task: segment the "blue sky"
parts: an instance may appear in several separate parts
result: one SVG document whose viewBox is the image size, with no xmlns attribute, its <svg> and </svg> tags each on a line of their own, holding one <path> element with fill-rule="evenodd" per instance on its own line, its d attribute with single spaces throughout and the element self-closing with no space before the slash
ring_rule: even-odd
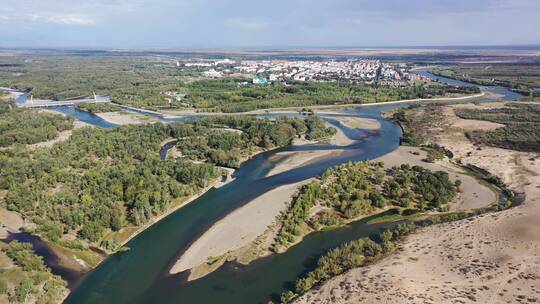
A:
<svg viewBox="0 0 540 304">
<path fill-rule="evenodd" d="M 0 47 L 53 47 L 180 48 L 230 47 L 377 46 L 476 45 L 540 44 L 540 0 L 325 0 L 105 0 L 1 0 L 0 9 Z"/>
</svg>

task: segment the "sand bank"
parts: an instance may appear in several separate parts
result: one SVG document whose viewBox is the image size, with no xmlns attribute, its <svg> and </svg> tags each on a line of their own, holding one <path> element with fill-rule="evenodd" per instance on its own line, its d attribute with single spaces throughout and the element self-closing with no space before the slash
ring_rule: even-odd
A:
<svg viewBox="0 0 540 304">
<path fill-rule="evenodd" d="M 335 119 L 345 126 L 352 129 L 376 130 L 378 130 L 382 127 L 378 120 L 369 118 L 354 117 L 340 116 L 330 116 L 329 118 Z M 334 112 L 329 112 L 332 114 L 337 114 Z"/>
<path fill-rule="evenodd" d="M 205 263 L 213 257 L 219 257 L 231 251 L 238 249 L 251 243 L 269 227 L 280 212 L 285 209 L 292 196 L 299 186 L 308 183 L 309 179 L 301 182 L 278 187 L 258 197 L 249 203 L 231 213 L 221 220 L 217 222 L 188 248 L 173 267 L 171 268 L 170 273 L 178 273 L 192 268 Z M 189 279 L 194 279 L 191 275 Z"/>
<path fill-rule="evenodd" d="M 134 113 L 123 111 L 118 112 L 112 112 L 96 113 L 95 115 L 107 121 L 118 125 L 141 124 L 150 123 L 158 121 L 158 120 L 147 116 L 141 115 Z"/>
<path fill-rule="evenodd" d="M 6 238 L 9 234 L 9 232 L 16 232 L 20 230 L 25 224 L 24 219 L 17 213 L 6 209 L 0 206 L 0 239 Z"/>
<path fill-rule="evenodd" d="M 341 150 L 316 150 L 312 151 L 293 151 L 283 152 L 277 153 L 268 160 L 273 161 L 279 161 L 274 168 L 269 171 L 266 176 L 272 176 L 284 172 L 297 168 L 301 167 L 311 162 L 314 162 L 320 159 L 334 156 L 340 153 Z"/>
</svg>

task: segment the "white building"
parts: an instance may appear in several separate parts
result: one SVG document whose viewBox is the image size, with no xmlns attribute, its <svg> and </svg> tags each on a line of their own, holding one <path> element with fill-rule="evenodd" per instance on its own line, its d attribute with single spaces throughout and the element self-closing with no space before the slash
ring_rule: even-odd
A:
<svg viewBox="0 0 540 304">
<path fill-rule="evenodd" d="M 206 77 L 215 78 L 222 77 L 222 73 L 213 69 L 207 71 L 205 71 L 201 74 Z"/>
</svg>

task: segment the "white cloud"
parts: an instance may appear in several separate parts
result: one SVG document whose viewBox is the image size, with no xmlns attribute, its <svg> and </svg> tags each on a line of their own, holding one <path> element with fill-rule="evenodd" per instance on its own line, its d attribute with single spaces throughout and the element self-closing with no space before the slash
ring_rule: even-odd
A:
<svg viewBox="0 0 540 304">
<path fill-rule="evenodd" d="M 95 25 L 98 22 L 94 18 L 90 16 L 80 15 L 56 15 L 54 16 L 49 16 L 46 20 L 46 22 L 66 25 L 89 26 Z"/>
<path fill-rule="evenodd" d="M 82 26 L 91 26 L 97 24 L 97 19 L 89 15 L 77 14 L 46 13 L 25 13 L 23 14 L 14 14 L 0 15 L 0 20 L 9 21 L 17 21 L 37 23 L 49 23 L 65 25 Z"/>
</svg>

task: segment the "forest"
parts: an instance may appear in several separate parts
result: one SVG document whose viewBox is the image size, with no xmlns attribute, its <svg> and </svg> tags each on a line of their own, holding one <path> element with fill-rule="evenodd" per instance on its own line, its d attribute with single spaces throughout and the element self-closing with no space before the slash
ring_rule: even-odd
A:
<svg viewBox="0 0 540 304">
<path fill-rule="evenodd" d="M 329 227 L 342 225 L 352 220 L 379 212 L 388 207 L 395 207 L 416 212 L 420 212 L 432 210 L 443 211 L 447 210 L 447 205 L 457 194 L 457 185 L 451 182 L 447 173 L 442 171 L 432 172 L 419 166 L 410 166 L 406 164 L 385 170 L 382 162 L 358 162 L 344 164 L 327 170 L 320 178 L 302 187 L 295 195 L 290 205 L 281 218 L 281 227 L 273 248 L 275 252 L 282 252 L 297 241 L 303 236 L 311 231 Z M 315 214 L 311 214 L 314 206 L 321 210 Z"/>
<path fill-rule="evenodd" d="M 372 103 L 397 100 L 423 98 L 429 98 L 456 93 L 465 94 L 478 92 L 478 88 L 457 87 L 437 84 L 429 85 L 424 84 L 398 88 L 377 87 L 360 83 L 345 82 L 341 83 L 318 82 L 310 81 L 305 82 L 291 81 L 286 84 L 277 83 L 261 86 L 245 85 L 246 79 L 236 78 L 225 78 L 212 80 L 202 80 L 181 84 L 175 89 L 187 93 L 185 101 L 201 111 L 218 112 L 244 112 L 270 108 L 346 104 Z"/>
<path fill-rule="evenodd" d="M 540 96 L 540 65 L 526 64 L 469 64 L 443 68 L 439 67 L 431 69 L 434 74 L 446 77 L 469 82 L 481 85 L 494 85 L 506 87 L 525 95 L 529 95 Z"/>
<path fill-rule="evenodd" d="M 1 243 L 2 251 L 1 255 L 6 255 L 15 266 L 0 270 L 0 295 L 5 294 L 10 303 L 59 303 L 68 291 L 67 287 L 67 283 L 58 276 L 52 274 L 50 269 L 43 263 L 43 258 L 35 254 L 30 243 L 21 243 L 17 241 L 13 241 L 8 244 Z"/>
<path fill-rule="evenodd" d="M 202 79 L 200 70 L 196 68 L 177 67 L 174 60 L 165 57 L 151 56 L 84 56 L 53 55 L 49 56 L 24 56 L 10 57 L 9 65 L 0 67 L 0 86 L 8 87 L 29 92 L 36 98 L 60 100 L 96 94 L 111 96 L 112 102 L 153 110 L 192 107 L 198 110 L 208 112 L 245 112 L 253 110 L 283 107 L 384 102 L 384 101 L 433 97 L 451 94 L 479 93 L 477 88 L 458 87 L 439 84 L 425 84 L 396 88 L 382 87 L 360 83 L 344 82 L 337 83 L 308 81 L 308 82 L 289 81 L 285 84 L 277 83 L 269 85 L 254 85 L 247 83 L 251 79 L 230 77 L 218 79 Z M 187 95 L 182 99 L 171 98 L 164 93 L 169 91 L 179 92 Z"/>
<path fill-rule="evenodd" d="M 164 95 L 160 94 L 162 89 L 182 81 L 187 81 L 194 75 L 192 71 L 176 68 L 175 62 L 169 59 L 151 56 L 93 56 L 61 55 L 35 56 L 25 56 L 9 57 L 10 66 L 0 66 L 0 86 L 8 87 L 29 92 L 36 98 L 60 100 L 85 96 L 91 96 L 93 92 L 99 95 L 109 95 L 116 102 L 141 107 L 149 107 L 170 106 L 166 100 Z"/>
<path fill-rule="evenodd" d="M 318 118 L 296 119 L 281 118 L 274 120 L 244 116 L 232 117 L 212 117 L 189 123 L 178 123 L 166 125 L 160 123 L 135 126 L 125 126 L 117 129 L 83 128 L 74 130 L 70 138 L 51 147 L 32 150 L 23 145 L 16 145 L 0 151 L 0 190 L 8 190 L 1 204 L 37 225 L 32 232 L 48 240 L 69 248 L 82 249 L 89 245 L 98 246 L 111 251 L 116 250 L 120 244 L 105 236 L 112 232 L 118 232 L 123 228 L 143 225 L 154 216 L 162 214 L 177 200 L 197 193 L 224 173 L 214 165 L 237 167 L 248 151 L 256 151 L 289 144 L 293 138 L 313 133 L 318 136 L 330 131 Z M 171 138 L 179 138 L 178 146 L 184 157 L 174 159 L 160 160 L 158 153 L 163 142 Z M 193 162 L 193 158 L 207 161 L 201 163 Z M 239 131 L 221 130 L 225 126 Z"/>
<path fill-rule="evenodd" d="M 238 168 L 241 162 L 253 153 L 262 149 L 268 149 L 274 147 L 289 145 L 294 138 L 303 136 L 311 140 L 316 140 L 334 135 L 336 131 L 333 127 L 327 127 L 321 118 L 314 116 L 310 116 L 304 119 L 280 117 L 275 120 L 263 120 L 250 116 L 218 116 L 201 119 L 189 124 L 178 124 L 171 127 L 174 135 L 179 140 L 176 146 L 184 157 L 194 160 L 211 162 L 219 166 Z"/>
<path fill-rule="evenodd" d="M 85 128 L 74 130 L 69 140 L 55 144 L 51 149 L 44 148 L 30 151 L 25 146 L 16 146 L 10 149 L 0 151 L 0 189 L 8 190 L 2 204 L 8 209 L 17 212 L 37 225 L 33 232 L 48 240 L 70 248 L 83 248 L 80 239 L 111 250 L 116 249 L 117 244 L 99 242 L 106 231 L 118 231 L 124 227 L 131 225 L 139 226 L 152 217 L 166 211 L 172 200 L 195 193 L 215 178 L 220 177 L 220 171 L 211 164 L 195 164 L 187 160 L 169 161 L 161 161 L 157 153 L 161 142 L 168 137 L 168 128 L 162 124 L 140 126 L 131 126 L 110 130 L 94 128 Z"/>
<path fill-rule="evenodd" d="M 526 103 L 514 103 L 508 104 L 501 108 L 485 109 L 455 109 L 456 115 L 462 118 L 467 119 L 485 120 L 506 125 L 503 127 L 488 131 L 474 131 L 466 132 L 466 136 L 474 143 L 515 150 L 529 152 L 540 152 L 540 104 Z"/>
<path fill-rule="evenodd" d="M 53 139 L 57 137 L 59 132 L 73 129 L 73 119 L 57 114 L 39 112 L 35 110 L 18 108 L 13 102 L 0 102 L 0 147 L 6 147 L 15 144 L 33 144 Z"/>
</svg>

